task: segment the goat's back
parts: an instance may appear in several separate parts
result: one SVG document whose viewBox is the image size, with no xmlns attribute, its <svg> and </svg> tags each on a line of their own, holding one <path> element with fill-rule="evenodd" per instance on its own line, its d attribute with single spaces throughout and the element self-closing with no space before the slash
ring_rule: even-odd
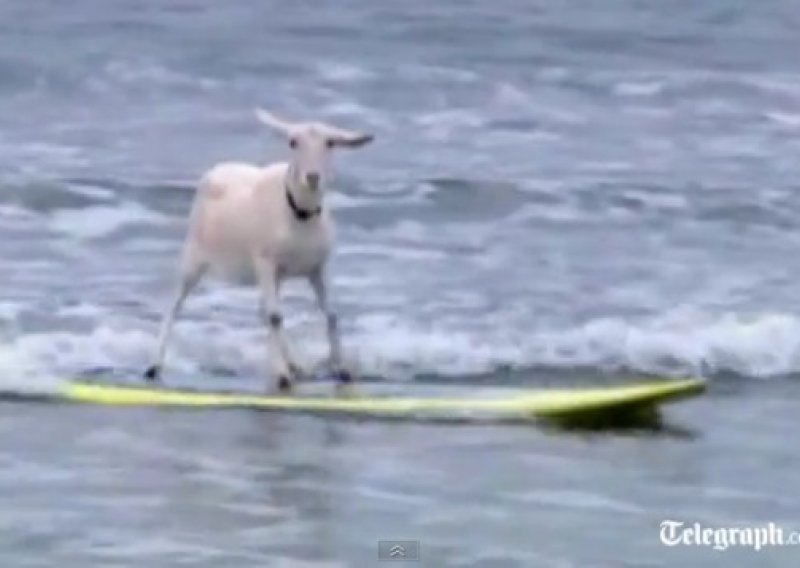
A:
<svg viewBox="0 0 800 568">
<path fill-rule="evenodd" d="M 281 181 L 286 168 L 285 163 L 262 167 L 245 163 L 227 162 L 213 167 L 201 178 L 189 222 L 188 246 L 194 256 L 227 273 L 237 273 L 239 268 L 249 264 L 253 251 L 274 241 L 282 225 L 285 206 L 282 202 Z"/>
</svg>

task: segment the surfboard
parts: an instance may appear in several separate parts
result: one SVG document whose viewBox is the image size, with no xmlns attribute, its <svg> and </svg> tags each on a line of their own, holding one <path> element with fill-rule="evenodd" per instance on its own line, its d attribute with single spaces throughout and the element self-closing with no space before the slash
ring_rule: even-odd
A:
<svg viewBox="0 0 800 568">
<path fill-rule="evenodd" d="M 346 391 L 337 390 L 327 384 L 327 395 L 320 392 L 309 394 L 274 395 L 234 392 L 211 392 L 159 386 L 127 385 L 82 381 L 65 382 L 50 398 L 73 403 L 126 407 L 178 407 L 216 409 L 252 409 L 256 410 L 348 415 L 358 417 L 396 418 L 448 420 L 485 419 L 521 421 L 539 420 L 566 426 L 611 426 L 658 421 L 658 408 L 662 404 L 699 395 L 706 389 L 705 381 L 694 379 L 680 380 L 666 380 L 628 385 L 593 388 L 551 389 L 496 389 L 488 394 L 479 388 L 467 390 L 461 387 L 458 395 L 405 396 L 396 392 L 392 394 L 376 394 L 358 385 Z"/>
</svg>

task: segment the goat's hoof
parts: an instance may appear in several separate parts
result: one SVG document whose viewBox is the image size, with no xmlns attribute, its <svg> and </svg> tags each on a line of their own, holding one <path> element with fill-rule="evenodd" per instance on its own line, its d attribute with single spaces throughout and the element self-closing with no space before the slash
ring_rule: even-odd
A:
<svg viewBox="0 0 800 568">
<path fill-rule="evenodd" d="M 353 377 L 351 373 L 345 369 L 340 369 L 333 372 L 332 378 L 339 383 L 344 384 L 348 384 L 353 382 Z"/>
<path fill-rule="evenodd" d="M 143 376 L 146 381 L 151 382 L 159 382 L 161 375 L 161 370 L 160 366 L 156 365 L 151 365 L 145 372 Z"/>
<path fill-rule="evenodd" d="M 286 393 L 290 392 L 292 389 L 292 383 L 288 376 L 284 375 L 281 375 L 278 380 L 278 388 L 279 392 Z"/>
<path fill-rule="evenodd" d="M 303 368 L 296 364 L 290 362 L 289 367 L 289 371 L 292 377 L 296 380 L 300 379 L 306 376 Z"/>
</svg>

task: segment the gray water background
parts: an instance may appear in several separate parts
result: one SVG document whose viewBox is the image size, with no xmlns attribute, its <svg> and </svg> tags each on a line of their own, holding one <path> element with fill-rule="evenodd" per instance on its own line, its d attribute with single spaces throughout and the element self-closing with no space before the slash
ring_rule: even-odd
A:
<svg viewBox="0 0 800 568">
<path fill-rule="evenodd" d="M 158 318 L 168 298 L 195 179 L 219 160 L 273 161 L 287 155 L 285 145 L 256 124 L 251 109 L 260 105 L 295 119 L 316 118 L 375 133 L 375 144 L 340 156 L 329 201 L 340 227 L 332 275 L 350 361 L 358 372 L 408 384 L 445 381 L 472 391 L 482 385 L 605 384 L 649 375 L 706 376 L 711 384 L 707 397 L 668 409 L 668 419 L 689 434 L 620 433 L 585 435 L 522 427 L 331 421 L 315 417 L 223 412 L 175 412 L 3 404 L 0 408 L 0 566 L 373 566 L 379 539 L 418 539 L 425 566 L 795 566 L 797 548 L 754 552 L 661 545 L 658 524 L 667 518 L 716 526 L 749 526 L 772 521 L 800 531 L 796 405 L 800 390 L 800 263 L 800 186 L 800 5 L 795 2 L 724 2 L 354 1 L 327 3 L 96 0 L 5 2 L 0 5 L 0 378 L 4 391 L 50 390 L 67 378 L 89 374 L 135 379 L 150 360 Z M 254 291 L 208 283 L 188 303 L 169 350 L 168 382 L 261 389 L 265 354 Z M 324 354 L 323 328 L 307 289 L 298 284 L 284 297 L 287 328 L 303 358 L 312 363 Z"/>
</svg>

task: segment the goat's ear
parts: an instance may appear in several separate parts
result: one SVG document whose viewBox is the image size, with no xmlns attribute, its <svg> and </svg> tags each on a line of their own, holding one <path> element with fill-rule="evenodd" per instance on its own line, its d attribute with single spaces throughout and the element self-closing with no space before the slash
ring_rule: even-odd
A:
<svg viewBox="0 0 800 568">
<path fill-rule="evenodd" d="M 371 134 L 353 131 L 332 127 L 328 127 L 327 131 L 327 135 L 332 144 L 337 147 L 356 148 L 363 146 L 373 141 L 374 136 Z"/>
<path fill-rule="evenodd" d="M 291 136 L 292 125 L 288 122 L 278 117 L 272 113 L 260 108 L 256 108 L 255 111 L 256 118 L 263 124 L 286 137 Z"/>
</svg>

